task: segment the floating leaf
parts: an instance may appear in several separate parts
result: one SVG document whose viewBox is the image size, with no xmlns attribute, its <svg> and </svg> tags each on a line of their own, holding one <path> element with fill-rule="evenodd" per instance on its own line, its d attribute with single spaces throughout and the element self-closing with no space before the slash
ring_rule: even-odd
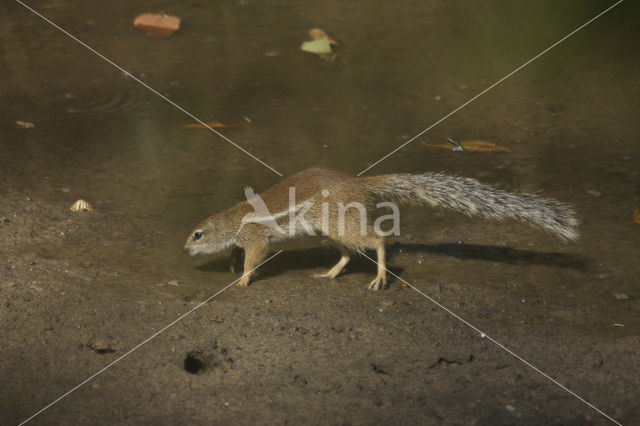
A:
<svg viewBox="0 0 640 426">
<path fill-rule="evenodd" d="M 309 31 L 309 35 L 311 36 L 312 40 L 316 40 L 325 38 L 329 38 L 328 37 L 324 31 L 318 28 L 314 28 Z"/>
<path fill-rule="evenodd" d="M 309 41 L 302 43 L 301 48 L 304 51 L 311 53 L 322 55 L 329 55 L 332 53 L 331 46 L 329 40 L 325 36 L 325 38 Z"/>
<path fill-rule="evenodd" d="M 462 141 L 461 144 L 467 151 L 476 152 L 511 152 L 508 148 L 495 144 L 491 142 L 476 140 L 470 141 Z"/>
<path fill-rule="evenodd" d="M 633 214 L 634 221 L 639 224 L 640 224 L 640 210 L 636 209 Z"/>
<path fill-rule="evenodd" d="M 508 148 L 489 142 L 477 140 L 472 140 L 468 141 L 463 141 L 459 144 L 464 148 L 465 151 L 474 152 L 511 152 Z M 449 144 L 430 144 L 422 142 L 426 146 L 443 149 L 450 150 L 454 150 L 453 145 Z"/>
<path fill-rule="evenodd" d="M 18 121 L 20 120 L 16 121 L 16 124 L 20 127 L 28 129 L 30 128 L 34 128 L 35 126 L 34 124 L 30 122 L 28 122 Z"/>
<path fill-rule="evenodd" d="M 205 129 L 210 128 L 208 127 L 215 129 L 230 128 L 239 127 L 235 125 L 230 125 L 213 121 L 215 122 L 209 122 L 205 125 L 201 123 L 192 123 L 181 126 L 182 129 Z"/>
<path fill-rule="evenodd" d="M 157 14 L 145 13 L 136 17 L 134 21 L 134 27 L 148 31 L 149 34 L 160 37 L 165 37 L 170 35 L 179 29 L 181 21 L 179 17 L 165 14 Z"/>
<path fill-rule="evenodd" d="M 326 38 L 329 41 L 330 45 L 334 45 L 335 46 L 339 45 L 339 43 L 333 39 L 329 37 L 328 36 L 322 29 L 316 28 L 314 28 L 309 31 L 310 37 L 311 35 L 312 40 L 318 40 Z"/>
</svg>

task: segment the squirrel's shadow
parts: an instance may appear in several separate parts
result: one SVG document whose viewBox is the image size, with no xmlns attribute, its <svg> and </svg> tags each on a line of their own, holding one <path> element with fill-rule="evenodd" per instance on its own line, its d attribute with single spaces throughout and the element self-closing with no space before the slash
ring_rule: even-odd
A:
<svg viewBox="0 0 640 426">
<path fill-rule="evenodd" d="M 338 250 L 333 247 L 322 246 L 311 248 L 287 250 L 275 257 L 262 267 L 260 269 L 260 277 L 269 277 L 278 275 L 285 270 L 309 270 L 321 268 L 329 269 L 339 260 L 340 254 Z M 230 265 L 233 259 L 230 260 L 230 256 L 226 255 L 214 259 L 208 262 L 196 266 L 196 269 L 204 271 L 227 272 L 230 270 Z M 345 269 L 344 274 L 351 272 L 367 271 L 371 270 L 375 271 L 376 266 L 366 259 L 360 256 L 354 255 L 351 261 Z M 241 261 L 236 267 L 236 273 L 242 271 Z M 396 268 L 389 268 L 392 272 L 397 273 L 403 271 Z M 375 258 L 375 253 L 372 253 L 372 258 Z"/>
<path fill-rule="evenodd" d="M 541 252 L 504 247 L 456 243 L 426 244 L 411 244 L 396 242 L 387 246 L 387 260 L 391 261 L 397 255 L 403 252 L 413 253 L 418 252 L 436 256 L 446 256 L 464 260 L 480 260 L 512 264 L 539 265 L 585 271 L 589 269 L 589 262 L 583 257 L 578 255 L 553 252 Z M 340 256 L 338 250 L 325 247 L 302 249 L 286 251 L 276 257 L 263 267 L 260 276 L 269 277 L 278 275 L 285 270 L 301 270 L 323 268 L 329 268 L 337 262 Z M 369 260 L 361 256 L 355 255 L 343 273 L 375 271 L 375 265 Z M 198 270 L 224 272 L 229 271 L 229 257 L 225 256 L 197 266 Z M 387 265 L 390 271 L 399 275 L 404 269 Z M 375 260 L 375 253 L 373 252 L 367 255 Z"/>
<path fill-rule="evenodd" d="M 387 251 L 389 260 L 401 252 L 420 252 L 435 255 L 442 255 L 459 259 L 480 260 L 513 264 L 520 264 L 539 265 L 585 271 L 589 270 L 589 263 L 586 258 L 579 255 L 554 252 L 541 252 L 529 250 L 524 250 L 501 246 L 490 246 L 458 243 L 424 244 L 409 244 L 396 242 L 388 246 Z"/>
</svg>

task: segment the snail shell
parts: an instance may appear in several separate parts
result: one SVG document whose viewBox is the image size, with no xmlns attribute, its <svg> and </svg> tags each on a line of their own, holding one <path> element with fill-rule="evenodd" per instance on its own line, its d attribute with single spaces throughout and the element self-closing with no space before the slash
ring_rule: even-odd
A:
<svg viewBox="0 0 640 426">
<path fill-rule="evenodd" d="M 70 208 L 70 210 L 74 212 L 85 211 L 93 211 L 94 209 L 87 201 L 80 199 L 79 198 Z"/>
</svg>

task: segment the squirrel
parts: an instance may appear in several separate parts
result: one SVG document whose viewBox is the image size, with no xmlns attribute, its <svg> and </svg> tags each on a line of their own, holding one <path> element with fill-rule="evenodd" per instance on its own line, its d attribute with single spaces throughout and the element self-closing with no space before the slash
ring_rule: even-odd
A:
<svg viewBox="0 0 640 426">
<path fill-rule="evenodd" d="M 474 179 L 437 173 L 409 174 L 395 174 L 361 177 L 354 177 L 332 170 L 314 168 L 290 176 L 257 196 L 250 187 L 245 189 L 247 200 L 203 220 L 191 232 L 184 246 L 185 252 L 191 255 L 215 253 L 234 246 L 245 250 L 244 274 L 238 282 L 239 286 L 248 286 L 255 273 L 255 269 L 266 256 L 270 242 L 303 235 L 321 233 L 337 245 L 341 253 L 339 262 L 325 273 L 317 276 L 333 279 L 342 271 L 354 252 L 370 249 L 376 249 L 378 269 L 376 278 L 367 287 L 372 290 L 381 290 L 386 284 L 385 237 L 391 234 L 375 230 L 366 214 L 377 200 L 384 200 L 384 205 L 397 212 L 394 203 L 443 207 L 471 216 L 476 215 L 499 221 L 508 218 L 514 218 L 547 231 L 566 241 L 578 239 L 578 221 L 571 206 L 552 199 L 495 189 Z"/>
</svg>

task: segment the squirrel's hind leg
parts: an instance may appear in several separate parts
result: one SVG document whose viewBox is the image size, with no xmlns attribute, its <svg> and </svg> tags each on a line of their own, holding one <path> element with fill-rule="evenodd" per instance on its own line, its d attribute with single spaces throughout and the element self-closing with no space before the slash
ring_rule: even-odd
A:
<svg viewBox="0 0 640 426">
<path fill-rule="evenodd" d="M 368 288 L 371 290 L 379 290 L 383 289 L 386 285 L 386 262 L 385 245 L 384 238 L 378 238 L 376 247 L 375 247 L 377 255 L 377 265 L 378 265 L 376 278 L 369 284 Z"/>
</svg>

